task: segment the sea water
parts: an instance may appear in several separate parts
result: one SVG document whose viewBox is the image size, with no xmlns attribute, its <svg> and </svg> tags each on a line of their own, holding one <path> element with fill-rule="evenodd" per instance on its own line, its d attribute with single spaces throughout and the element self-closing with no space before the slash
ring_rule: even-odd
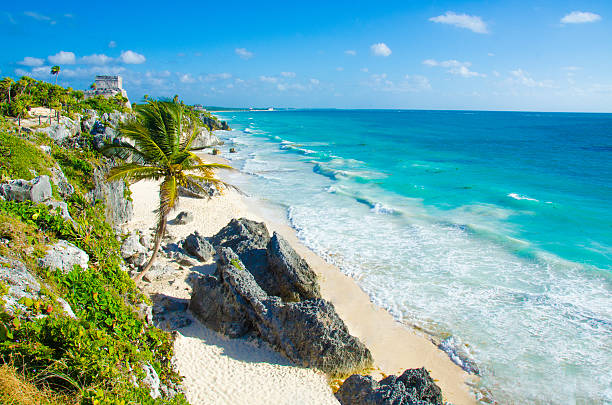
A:
<svg viewBox="0 0 612 405">
<path fill-rule="evenodd" d="M 227 112 L 219 114 L 235 131 L 222 133 L 227 146 L 235 147 L 238 153 L 229 155 L 235 167 L 250 175 L 248 181 L 232 178 L 246 192 L 281 207 L 303 243 L 356 279 L 372 300 L 390 311 L 399 321 L 414 325 L 446 339 L 443 345 L 453 360 L 466 369 L 478 368 L 483 384 L 500 403 L 526 403 L 585 404 L 612 403 L 612 114 L 593 114 L 443 111 L 396 111 L 303 110 L 264 112 Z"/>
</svg>

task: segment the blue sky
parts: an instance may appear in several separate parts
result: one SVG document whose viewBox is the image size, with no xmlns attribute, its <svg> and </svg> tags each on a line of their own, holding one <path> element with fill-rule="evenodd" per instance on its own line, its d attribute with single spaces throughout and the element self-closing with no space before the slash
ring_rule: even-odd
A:
<svg viewBox="0 0 612 405">
<path fill-rule="evenodd" d="M 0 39 L 4 45 L 0 60 L 0 75 L 18 77 L 25 74 L 50 81 L 49 67 L 60 64 L 59 84 L 85 89 L 97 74 L 121 74 L 132 102 L 147 94 L 156 97 L 179 95 L 188 102 L 208 105 L 365 108 L 461 109 L 612 112 L 612 1 L 400 1 L 218 2 L 149 2 L 140 5 L 130 2 L 11 2 L 0 9 Z"/>
</svg>

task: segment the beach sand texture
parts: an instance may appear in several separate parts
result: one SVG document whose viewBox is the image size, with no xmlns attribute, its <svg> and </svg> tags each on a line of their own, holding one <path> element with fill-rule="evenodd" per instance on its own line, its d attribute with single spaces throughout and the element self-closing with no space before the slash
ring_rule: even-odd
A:
<svg viewBox="0 0 612 405">
<path fill-rule="evenodd" d="M 458 405 L 477 403 L 466 382 L 473 378 L 451 361 L 446 354 L 424 337 L 396 322 L 388 312 L 374 305 L 354 281 L 301 244 L 290 227 L 266 216 L 266 209 L 251 198 L 247 198 L 235 191 L 225 190 L 223 195 L 209 200 L 181 197 L 178 208 L 170 218 L 182 211 L 192 212 L 194 221 L 184 225 L 169 225 L 167 231 L 171 240 L 178 241 L 195 231 L 206 237 L 214 235 L 232 219 L 242 217 L 265 222 L 269 232 L 277 231 L 288 240 L 297 252 L 306 260 L 319 276 L 323 297 L 332 302 L 351 333 L 360 339 L 371 350 L 377 369 L 372 375 L 377 379 L 389 374 L 399 374 L 408 368 L 425 367 L 440 386 L 446 400 Z M 337 404 L 324 374 L 314 370 L 293 366 L 291 362 L 269 348 L 264 342 L 241 339 L 228 339 L 205 327 L 195 319 L 191 325 L 178 330 L 175 346 L 175 363 L 180 374 L 185 377 L 184 383 L 187 399 L 194 404 Z M 158 204 L 158 183 L 142 181 L 131 186 L 134 203 L 134 218 L 125 228 L 152 234 L 156 220 L 155 210 Z M 143 284 L 143 289 L 148 295 L 161 294 L 188 300 L 192 289 L 187 282 L 194 272 L 207 273 L 215 270 L 211 262 L 191 269 L 179 269 L 171 278 Z"/>
</svg>

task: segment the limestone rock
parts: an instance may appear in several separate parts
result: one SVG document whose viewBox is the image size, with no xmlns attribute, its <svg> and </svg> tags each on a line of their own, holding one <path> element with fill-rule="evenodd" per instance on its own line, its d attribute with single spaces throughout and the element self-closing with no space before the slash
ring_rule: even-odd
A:
<svg viewBox="0 0 612 405">
<path fill-rule="evenodd" d="M 52 188 L 48 175 L 42 175 L 28 181 L 22 179 L 12 180 L 10 182 L 0 185 L 0 193 L 5 199 L 20 202 L 27 201 L 31 201 L 38 203 L 45 201 L 51 198 L 52 194 Z"/>
<path fill-rule="evenodd" d="M 275 280 L 272 275 L 268 270 L 268 266 L 266 249 L 270 238 L 267 228 L 263 222 L 260 223 L 244 218 L 233 219 L 215 235 L 210 240 L 211 244 L 216 247 L 220 246 L 230 248 L 233 252 L 237 254 L 242 262 L 253 275 L 257 283 L 267 292 L 274 290 L 274 286 Z"/>
<path fill-rule="evenodd" d="M 262 321 L 255 323 L 260 335 L 278 349 L 291 360 L 304 367 L 315 367 L 331 375 L 345 375 L 371 366 L 373 361 L 371 354 L 364 344 L 349 333 L 347 327 L 337 314 L 334 307 L 330 302 L 320 299 L 306 300 L 293 303 L 283 303 L 276 297 L 263 302 L 264 309 L 260 314 Z"/>
<path fill-rule="evenodd" d="M 146 281 L 151 282 L 172 276 L 175 271 L 173 267 L 161 263 L 157 263 L 152 265 L 148 272 L 142 277 Z"/>
<path fill-rule="evenodd" d="M 140 236 L 136 233 L 130 233 L 123 243 L 121 247 L 121 254 L 124 259 L 127 259 L 134 256 L 138 254 L 143 254 L 147 252 L 147 250 L 140 242 Z"/>
<path fill-rule="evenodd" d="M 67 203 L 60 201 L 50 200 L 45 203 L 48 206 L 52 212 L 55 211 L 55 213 L 59 215 L 65 220 L 71 222 L 75 223 L 74 222 L 69 212 Z"/>
<path fill-rule="evenodd" d="M 74 245 L 64 240 L 59 240 L 58 242 L 50 246 L 45 256 L 41 259 L 39 261 L 40 266 L 44 268 L 59 269 L 66 273 L 71 271 L 75 265 L 77 265 L 84 269 L 87 269 L 89 258 L 88 254 Z"/>
<path fill-rule="evenodd" d="M 183 243 L 183 249 L 189 254 L 204 262 L 210 259 L 215 252 L 213 246 L 203 237 L 196 231 L 185 239 Z"/>
<path fill-rule="evenodd" d="M 336 397 L 342 405 L 443 405 L 443 397 L 440 389 L 434 382 L 425 368 L 418 369 L 408 369 L 399 377 L 392 375 L 378 382 L 374 380 L 370 376 L 352 375 L 347 379 L 336 393 Z"/>
<path fill-rule="evenodd" d="M 305 299 L 321 298 L 320 290 L 316 275 L 305 260 L 299 256 L 287 241 L 280 235 L 275 232 L 267 245 L 267 255 L 269 271 L 274 275 L 276 281 L 273 285 L 273 291 L 267 291 L 271 295 L 279 296 L 286 301 L 297 301 Z"/>
<path fill-rule="evenodd" d="M 57 190 L 61 197 L 66 200 L 74 193 L 74 188 L 69 182 L 62 170 L 58 167 L 54 167 L 50 169 L 52 174 L 52 179 L 53 183 L 57 186 Z"/>
<path fill-rule="evenodd" d="M 108 222 L 115 226 L 121 225 L 133 218 L 133 204 L 131 200 L 126 197 L 129 192 L 128 187 L 124 181 L 120 180 L 109 182 L 105 180 L 108 173 L 113 166 L 113 162 L 108 162 L 97 168 L 94 172 L 93 180 L 94 184 L 94 189 L 87 194 L 88 199 L 94 202 L 99 200 L 105 203 L 105 215 Z"/>
<path fill-rule="evenodd" d="M 141 382 L 150 389 L 150 396 L 154 399 L 159 398 L 161 394 L 160 393 L 160 385 L 161 381 L 157 373 L 151 364 L 147 363 L 143 365 L 143 369 L 145 376 Z"/>
<path fill-rule="evenodd" d="M 9 293 L 3 298 L 6 302 L 6 307 L 11 313 L 22 306 L 17 303 L 20 299 L 25 298 L 36 299 L 41 288 L 38 282 L 22 262 L 6 258 L 0 256 L 0 280 L 9 287 Z"/>
<path fill-rule="evenodd" d="M 270 297 L 258 284 L 253 276 L 230 248 L 219 247 L 217 251 L 219 257 L 215 274 L 211 276 L 203 276 L 195 281 L 190 306 L 191 312 L 210 328 L 231 337 L 239 337 L 251 332 L 256 333 L 291 360 L 300 365 L 307 367 L 315 367 L 332 375 L 341 375 L 365 368 L 372 364 L 372 358 L 368 349 L 356 338 L 350 335 L 345 325 L 336 313 L 332 304 L 321 299 L 307 300 L 296 303 L 284 303 L 277 297 Z"/>
<path fill-rule="evenodd" d="M 184 225 L 192 222 L 193 220 L 193 216 L 190 212 L 182 211 L 176 217 L 173 221 L 173 224 L 178 225 Z"/>
<path fill-rule="evenodd" d="M 191 149 L 201 149 L 218 145 L 222 143 L 219 138 L 206 128 L 202 128 L 191 144 Z"/>
<path fill-rule="evenodd" d="M 209 182 L 203 181 L 197 181 L 200 187 L 189 186 L 185 187 L 181 186 L 178 187 L 178 191 L 180 196 L 203 199 L 204 198 L 209 198 L 220 195 L 219 191 L 215 185 Z"/>
<path fill-rule="evenodd" d="M 0 281 L 9 287 L 8 295 L 0 296 L 5 302 L 5 307 L 9 313 L 14 313 L 18 309 L 22 311 L 22 315 L 28 315 L 28 308 L 18 303 L 23 298 L 28 298 L 33 300 L 37 300 L 42 297 L 41 290 L 42 286 L 34 277 L 21 261 L 11 259 L 0 256 Z M 59 296 L 56 301 L 66 315 L 72 318 L 76 317 L 69 304 Z"/>
<path fill-rule="evenodd" d="M 261 301 L 267 299 L 267 294 L 258 286 L 251 273 L 245 270 L 237 255 L 231 249 L 222 247 L 217 250 L 219 257 L 215 276 L 203 276 L 195 281 L 189 307 L 193 314 L 206 325 L 216 331 L 233 338 L 242 336 L 253 330 L 252 320 L 257 319 L 255 307 L 261 307 Z"/>
</svg>

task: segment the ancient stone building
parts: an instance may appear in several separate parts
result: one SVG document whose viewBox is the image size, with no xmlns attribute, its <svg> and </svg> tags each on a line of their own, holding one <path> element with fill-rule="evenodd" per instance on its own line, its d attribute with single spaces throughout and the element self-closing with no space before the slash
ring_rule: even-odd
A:
<svg viewBox="0 0 612 405">
<path fill-rule="evenodd" d="M 123 97 L 128 98 L 126 90 L 122 88 L 122 76 L 113 76 L 97 75 L 95 79 L 94 88 L 89 90 L 85 91 L 85 98 L 93 97 L 99 95 L 106 97 L 112 97 L 118 94 L 122 95 Z M 129 100 L 126 106 L 130 106 Z"/>
</svg>

